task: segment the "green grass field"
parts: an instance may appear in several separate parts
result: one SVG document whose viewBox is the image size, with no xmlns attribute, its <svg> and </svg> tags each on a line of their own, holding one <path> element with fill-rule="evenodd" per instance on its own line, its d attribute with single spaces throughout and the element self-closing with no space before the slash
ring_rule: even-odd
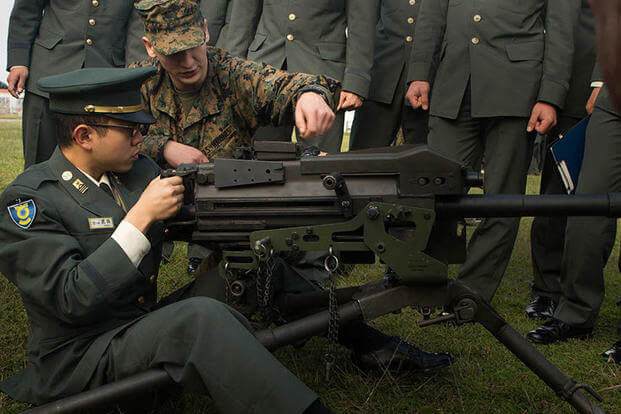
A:
<svg viewBox="0 0 621 414">
<path fill-rule="evenodd" d="M 472 325 L 456 327 L 435 326 L 422 329 L 416 326 L 421 316 L 408 309 L 397 315 L 389 315 L 371 323 L 390 334 L 399 335 L 429 351 L 449 351 L 460 359 L 450 368 L 430 375 L 405 374 L 398 376 L 369 377 L 360 372 L 350 361 L 347 350 L 339 349 L 336 372 L 329 384 L 324 381 L 323 357 L 327 342 L 321 338 L 313 339 L 301 350 L 288 347 L 277 352 L 278 358 L 320 396 L 323 402 L 338 413 L 489 413 L 556 413 L 571 412 L 570 406 L 558 399 L 553 392 L 480 326 Z M 616 267 L 619 253 L 617 247 L 606 270 L 607 294 L 593 338 L 585 341 L 573 340 L 557 345 L 539 347 L 546 357 L 573 379 L 591 384 L 606 400 L 601 406 L 607 412 L 621 412 L 621 368 L 603 361 L 598 355 L 617 339 L 616 327 L 619 314 L 615 302 L 621 293 L 620 275 Z M 493 302 L 494 307 L 523 335 L 540 323 L 526 319 L 523 309 L 530 299 L 528 283 L 531 277 L 529 238 L 530 219 L 523 219 L 518 241 L 504 280 Z M 0 277 L 0 378 L 6 378 L 21 369 L 26 362 L 27 320 L 17 289 Z M 20 126 L 17 121 L 0 121 L 0 190 L 4 188 L 22 169 Z M 185 271 L 185 248 L 178 244 L 172 261 L 160 269 L 160 294 L 164 295 L 189 281 Z M 164 404 L 156 413 L 210 413 L 215 411 L 209 397 L 185 394 Z M 341 284 L 358 284 L 382 277 L 380 266 L 357 266 L 352 275 L 341 280 Z M 27 409 L 27 405 L 17 403 L 0 394 L 0 413 L 15 413 Z M 528 193 L 535 193 L 538 187 L 537 177 L 529 177 Z"/>
</svg>

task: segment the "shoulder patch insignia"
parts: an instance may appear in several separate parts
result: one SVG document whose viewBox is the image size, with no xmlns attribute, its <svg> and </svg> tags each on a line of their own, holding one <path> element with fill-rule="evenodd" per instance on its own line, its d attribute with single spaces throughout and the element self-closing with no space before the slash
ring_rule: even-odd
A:
<svg viewBox="0 0 621 414">
<path fill-rule="evenodd" d="M 23 229 L 27 229 L 31 226 L 34 221 L 36 214 L 36 206 L 33 200 L 29 198 L 29 200 L 8 206 L 7 207 L 10 216 L 13 222 L 19 227 Z"/>
</svg>

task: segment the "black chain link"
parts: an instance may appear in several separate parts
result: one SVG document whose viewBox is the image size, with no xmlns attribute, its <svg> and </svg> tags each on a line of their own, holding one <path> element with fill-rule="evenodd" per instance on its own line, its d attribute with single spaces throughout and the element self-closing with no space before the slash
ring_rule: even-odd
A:
<svg viewBox="0 0 621 414">
<path fill-rule="evenodd" d="M 335 353 L 336 345 L 338 341 L 339 317 L 336 290 L 337 271 L 339 267 L 339 263 L 338 259 L 333 253 L 332 247 L 329 248 L 329 253 L 324 262 L 324 266 L 328 274 L 329 301 L 328 306 L 329 319 L 327 336 L 328 342 L 328 346 L 327 351 L 324 357 L 326 366 L 326 372 L 325 379 L 327 383 L 330 378 L 331 371 L 336 359 Z"/>
</svg>

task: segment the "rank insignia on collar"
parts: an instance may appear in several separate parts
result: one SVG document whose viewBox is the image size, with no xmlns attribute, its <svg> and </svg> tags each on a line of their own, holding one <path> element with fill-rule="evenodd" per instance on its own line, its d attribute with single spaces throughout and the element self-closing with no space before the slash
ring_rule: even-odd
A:
<svg viewBox="0 0 621 414">
<path fill-rule="evenodd" d="M 36 206 L 33 200 L 29 198 L 29 200 L 8 206 L 7 207 L 11 218 L 14 223 L 19 227 L 23 229 L 27 229 L 31 226 L 34 221 L 36 214 Z"/>
<path fill-rule="evenodd" d="M 88 190 L 88 186 L 81 181 L 80 179 L 76 179 L 72 184 L 81 194 L 83 194 Z"/>
</svg>

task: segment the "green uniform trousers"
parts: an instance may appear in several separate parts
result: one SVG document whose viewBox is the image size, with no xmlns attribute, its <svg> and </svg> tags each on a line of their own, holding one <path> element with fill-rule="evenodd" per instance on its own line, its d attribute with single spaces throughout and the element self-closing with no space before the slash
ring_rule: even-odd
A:
<svg viewBox="0 0 621 414">
<path fill-rule="evenodd" d="M 533 267 L 532 296 L 551 297 L 557 304 L 561 291 L 560 280 L 561 264 L 565 239 L 565 230 L 567 218 L 563 216 L 555 216 L 547 217 L 539 216 L 534 218 L 531 227 L 531 252 Z M 565 133 L 580 121 L 581 119 L 567 116 L 563 116 L 559 118 L 557 126 L 546 136 L 544 161 L 541 175 L 540 194 L 567 194 L 550 150 L 550 146 L 559 136 Z"/>
<path fill-rule="evenodd" d="M 210 394 L 219 412 L 226 413 L 301 413 L 318 397 L 286 368 L 256 340 L 246 319 L 240 314 L 225 304 L 205 296 L 210 294 L 210 279 L 219 278 L 217 272 L 210 272 L 158 302 L 158 308 L 129 326 L 114 338 L 99 363 L 90 384 L 95 387 L 154 367 L 165 369 L 173 380 L 190 390 Z"/>
<path fill-rule="evenodd" d="M 56 131 L 56 120 L 54 114 L 49 111 L 49 100 L 36 94 L 26 91 L 23 103 L 22 122 L 22 132 L 24 163 L 24 170 L 32 165 L 46 160 L 50 158 L 57 144 Z"/>
<path fill-rule="evenodd" d="M 406 87 L 405 78 L 406 74 L 402 71 L 391 103 L 384 103 L 367 99 L 360 108 L 356 110 L 350 137 L 350 150 L 355 150 L 388 146 L 395 142 L 398 131 L 401 126 L 406 144 L 426 144 L 427 140 L 429 115 L 427 111 L 412 108 L 405 99 Z"/>
<path fill-rule="evenodd" d="M 562 295 L 554 317 L 573 326 L 589 328 L 595 324 L 604 295 L 603 269 L 610 255 L 616 235 L 616 220 L 604 217 L 568 217 L 565 235 L 565 241 L 561 271 L 561 288 Z M 583 162 L 576 189 L 576 194 L 599 194 L 621 191 L 621 118 L 613 113 L 602 110 L 596 106 L 594 110 L 587 130 Z"/>
<path fill-rule="evenodd" d="M 534 135 L 526 132 L 528 118 L 517 117 L 470 118 L 470 95 L 468 87 L 457 119 L 453 120 L 434 116 L 430 116 L 428 145 L 443 154 L 462 162 L 469 168 L 477 170 L 483 159 L 485 172 L 484 188 L 485 194 L 523 194 L 525 190 L 527 171 L 532 155 Z M 500 283 L 510 258 L 519 227 L 520 218 L 486 218 L 478 225 L 468 244 L 467 257 L 459 272 L 459 279 L 481 294 L 484 299 L 491 301 Z"/>
</svg>

